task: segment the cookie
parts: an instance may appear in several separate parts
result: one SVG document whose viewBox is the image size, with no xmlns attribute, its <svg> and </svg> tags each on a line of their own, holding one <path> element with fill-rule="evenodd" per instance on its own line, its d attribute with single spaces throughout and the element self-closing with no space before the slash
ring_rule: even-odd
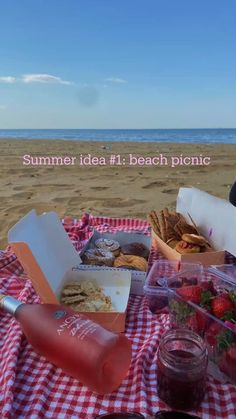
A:
<svg viewBox="0 0 236 419">
<path fill-rule="evenodd" d="M 121 266 L 130 266 L 138 270 L 146 272 L 148 268 L 148 264 L 145 258 L 139 256 L 131 255 L 121 255 L 115 259 L 114 266 L 115 267 L 119 268 Z"/>
<path fill-rule="evenodd" d="M 208 244 L 207 240 L 202 236 L 194 234 L 183 234 L 182 236 L 182 240 L 186 241 L 188 243 L 195 244 L 199 246 L 204 246 Z"/>
<path fill-rule="evenodd" d="M 101 239 L 97 239 L 94 244 L 97 249 L 104 251 L 113 253 L 114 256 L 118 256 L 120 252 L 120 245 L 118 241 L 104 238 L 99 238 Z"/>
<path fill-rule="evenodd" d="M 149 254 L 149 250 L 144 244 L 136 242 L 132 242 L 134 243 L 129 243 L 122 246 L 121 247 L 121 254 L 126 255 L 134 255 L 143 257 L 147 260 L 148 260 Z"/>
<path fill-rule="evenodd" d="M 178 253 L 182 254 L 195 253 L 199 253 L 201 250 L 200 246 L 193 244 L 188 243 L 182 240 L 176 244 L 175 249 Z"/>
</svg>

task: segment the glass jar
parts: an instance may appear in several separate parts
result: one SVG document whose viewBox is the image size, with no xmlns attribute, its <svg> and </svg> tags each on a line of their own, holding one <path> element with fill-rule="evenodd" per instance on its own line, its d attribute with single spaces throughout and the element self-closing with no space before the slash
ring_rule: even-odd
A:
<svg viewBox="0 0 236 419">
<path fill-rule="evenodd" d="M 157 360 L 158 368 L 158 396 L 171 407 L 179 409 L 189 409 L 196 408 L 200 404 L 204 397 L 207 371 L 208 357 L 207 349 L 203 340 L 195 333 L 186 329 L 170 330 L 163 335 L 160 341 Z"/>
</svg>

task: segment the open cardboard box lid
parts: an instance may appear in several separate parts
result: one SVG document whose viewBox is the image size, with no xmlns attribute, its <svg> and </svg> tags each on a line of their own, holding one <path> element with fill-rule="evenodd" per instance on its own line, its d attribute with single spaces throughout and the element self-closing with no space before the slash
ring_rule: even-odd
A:
<svg viewBox="0 0 236 419">
<path fill-rule="evenodd" d="M 131 275 L 128 271 L 106 270 L 88 269 L 80 268 L 81 259 L 74 247 L 62 225 L 60 220 L 56 213 L 52 212 L 37 215 L 35 210 L 32 210 L 10 229 L 8 235 L 8 241 L 33 284 L 43 303 L 58 303 L 61 290 L 64 284 L 69 281 L 74 281 L 91 280 L 103 288 L 105 295 L 110 295 L 115 311 L 111 312 L 85 312 L 86 316 L 93 320 L 114 331 L 124 331 L 125 325 L 126 309 L 129 296 L 131 281 Z"/>
<path fill-rule="evenodd" d="M 236 242 L 235 238 L 236 226 L 236 207 L 224 199 L 219 198 L 193 187 L 191 188 L 180 188 L 177 199 L 176 211 L 184 215 L 187 220 L 189 213 L 201 232 L 209 241 L 213 248 L 217 251 L 225 250 L 235 256 L 236 256 Z"/>
<path fill-rule="evenodd" d="M 36 291 L 40 296 L 43 302 L 48 303 L 58 303 L 56 296 L 57 290 L 67 271 L 73 267 L 81 263 L 80 257 L 66 233 L 57 214 L 53 212 L 45 213 L 41 215 L 37 215 L 35 210 L 32 210 L 12 227 L 8 233 L 8 241 L 17 256 L 25 271 L 32 281 Z"/>
</svg>

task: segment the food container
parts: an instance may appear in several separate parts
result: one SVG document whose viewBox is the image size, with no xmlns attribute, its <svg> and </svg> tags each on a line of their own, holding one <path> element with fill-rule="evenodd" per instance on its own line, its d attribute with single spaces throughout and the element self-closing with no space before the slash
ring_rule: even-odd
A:
<svg viewBox="0 0 236 419">
<path fill-rule="evenodd" d="M 236 283 L 236 265 L 230 264 L 224 264 L 222 265 L 214 265 L 210 267 L 209 266 L 209 271 L 213 272 L 214 274 L 215 270 L 216 270 L 218 274 L 220 274 L 222 278 Z"/>
<path fill-rule="evenodd" d="M 189 225 L 192 218 L 200 234 L 204 236 L 208 241 L 212 248 L 204 252 L 188 254 L 181 254 L 172 248 L 162 240 L 153 232 L 152 234 L 154 246 L 169 260 L 175 260 L 183 262 L 199 262 L 206 267 L 213 265 L 222 265 L 225 261 L 225 250 L 236 257 L 236 243 L 235 239 L 236 221 L 236 208 L 225 200 L 213 196 L 196 188 L 186 188 L 184 187 L 179 189 L 176 205 L 176 212 L 181 213 Z"/>
<path fill-rule="evenodd" d="M 157 235 L 153 230 L 152 235 L 153 244 L 154 248 L 162 253 L 164 257 L 171 261 L 186 263 L 201 263 L 204 267 L 208 267 L 214 264 L 223 264 L 225 260 L 225 251 L 221 250 L 217 251 L 207 250 L 202 253 L 190 253 L 182 254 L 178 253 L 175 249 L 173 249 L 159 237 Z"/>
<path fill-rule="evenodd" d="M 222 278 L 221 274 L 205 269 L 197 274 L 197 284 L 195 280 L 196 272 L 186 272 L 177 274 L 171 278 L 177 288 L 168 288 L 168 295 L 170 315 L 170 320 L 172 328 L 187 328 L 194 331 L 204 338 L 208 349 L 210 361 L 208 371 L 216 378 L 223 382 L 230 382 L 236 385 L 236 329 L 235 324 L 231 321 L 221 319 L 235 318 L 236 302 L 236 285 L 232 282 Z M 194 284 L 186 290 L 185 281 L 193 279 L 194 274 Z M 201 290 L 201 302 L 199 302 L 199 286 Z M 224 311 L 222 307 L 225 307 Z"/>
<path fill-rule="evenodd" d="M 150 311 L 156 314 L 161 313 L 168 312 L 168 295 L 166 287 L 173 276 L 175 276 L 177 272 L 196 271 L 196 274 L 203 270 L 203 266 L 199 263 L 200 264 L 183 263 L 172 261 L 156 261 L 152 266 L 147 276 L 144 287 L 144 293 L 146 297 Z M 174 281 L 172 285 L 174 288 Z"/>
<path fill-rule="evenodd" d="M 110 330 L 117 332 L 121 332 L 125 330 L 126 307 L 127 307 L 131 283 L 131 274 L 126 270 L 118 270 L 114 269 L 98 270 L 94 267 L 82 267 L 80 257 L 74 248 L 63 227 L 61 222 L 56 213 L 52 212 L 39 215 L 33 210 L 11 228 L 8 234 L 8 241 L 18 258 L 23 267 L 25 272 L 31 280 L 36 291 L 41 298 L 41 302 L 55 304 L 59 303 L 62 289 L 67 282 L 75 282 L 88 281 L 96 283 L 111 300 L 115 311 L 89 311 L 83 312 L 87 317 Z"/>
<path fill-rule="evenodd" d="M 137 232 L 129 233 L 121 231 L 116 233 L 106 233 L 108 232 L 101 233 L 95 229 L 92 235 L 80 255 L 83 259 L 83 254 L 89 249 L 93 249 L 95 246 L 95 241 L 102 238 L 119 242 L 120 246 L 126 245 L 132 243 L 139 243 L 145 245 L 151 251 L 151 237 Z M 136 270 L 127 270 L 119 268 L 113 268 L 112 266 L 111 270 L 112 269 L 118 270 L 122 272 L 127 271 L 131 274 L 131 288 L 130 293 L 137 295 L 143 295 L 143 288 L 147 274 L 148 273 Z M 83 263 L 82 265 L 91 268 L 91 266 L 95 266 L 99 271 L 99 269 L 104 270 L 105 266 L 87 265 Z"/>
</svg>

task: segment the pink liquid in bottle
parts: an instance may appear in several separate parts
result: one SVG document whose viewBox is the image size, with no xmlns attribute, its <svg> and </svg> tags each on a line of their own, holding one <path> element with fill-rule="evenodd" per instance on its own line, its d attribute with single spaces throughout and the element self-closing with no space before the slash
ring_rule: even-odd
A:
<svg viewBox="0 0 236 419">
<path fill-rule="evenodd" d="M 130 365 L 131 359 L 131 342 L 122 334 L 114 333 L 107 330 L 87 318 L 83 315 L 75 312 L 71 309 L 62 305 L 46 304 L 24 304 L 10 297 L 6 296 L 1 299 L 0 304 L 4 310 L 13 314 L 19 322 L 26 337 L 35 350 L 49 361 L 61 368 L 68 374 L 88 386 L 90 390 L 97 392 L 101 394 L 109 393 L 117 389 L 126 375 Z"/>
</svg>

